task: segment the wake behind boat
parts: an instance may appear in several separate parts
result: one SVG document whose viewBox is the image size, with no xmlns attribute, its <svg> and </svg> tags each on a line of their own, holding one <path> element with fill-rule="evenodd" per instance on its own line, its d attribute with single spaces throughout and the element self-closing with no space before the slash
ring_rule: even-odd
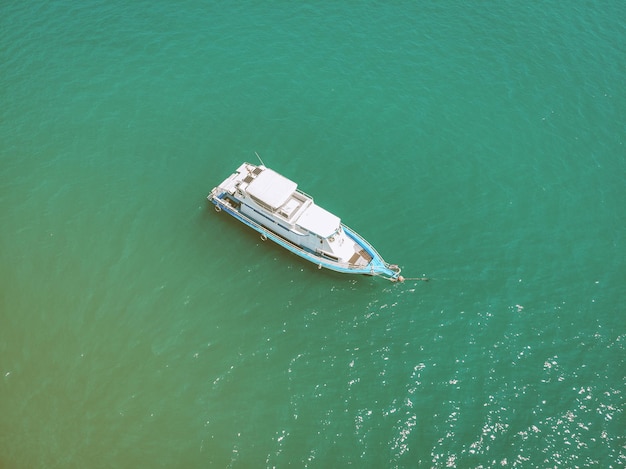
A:
<svg viewBox="0 0 626 469">
<path fill-rule="evenodd" d="M 312 197 L 299 190 L 296 183 L 263 165 L 243 163 L 236 171 L 209 193 L 207 199 L 214 204 L 216 212 L 224 211 L 260 233 L 262 239 L 270 239 L 286 249 L 315 264 L 320 268 L 327 268 L 336 272 L 380 276 L 393 281 L 403 281 L 399 266 L 386 263 L 377 251 L 364 238 L 341 222 L 340 218 L 315 204 Z"/>
</svg>

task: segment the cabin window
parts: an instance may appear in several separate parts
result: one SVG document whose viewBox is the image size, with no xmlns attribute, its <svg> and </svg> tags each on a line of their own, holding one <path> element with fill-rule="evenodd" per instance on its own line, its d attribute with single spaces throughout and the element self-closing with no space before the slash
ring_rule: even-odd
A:
<svg viewBox="0 0 626 469">
<path fill-rule="evenodd" d="M 251 195 L 250 194 L 251 199 L 255 201 L 255 202 L 266 210 L 270 212 L 274 212 L 274 209 L 273 209 L 268 205 L 259 199 Z"/>
<path fill-rule="evenodd" d="M 334 261 L 337 262 L 339 261 L 339 258 L 324 251 L 319 251 L 322 256 L 326 258 Z"/>
</svg>

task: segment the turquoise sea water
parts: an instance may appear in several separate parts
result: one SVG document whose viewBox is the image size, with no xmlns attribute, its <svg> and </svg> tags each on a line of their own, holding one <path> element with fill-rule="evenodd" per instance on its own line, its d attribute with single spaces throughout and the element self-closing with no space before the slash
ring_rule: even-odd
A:
<svg viewBox="0 0 626 469">
<path fill-rule="evenodd" d="M 625 377 L 626 373 L 626 253 L 626 5 L 622 2 L 311 2 L 62 1 L 4 2 L 0 5 L 0 468 L 221 467 L 623 467 L 626 463 Z M 430 276 L 431 281 L 399 284 L 320 271 L 208 207 L 205 194 L 255 152 L 370 241 L 389 262 L 400 264 L 406 277 Z"/>
</svg>

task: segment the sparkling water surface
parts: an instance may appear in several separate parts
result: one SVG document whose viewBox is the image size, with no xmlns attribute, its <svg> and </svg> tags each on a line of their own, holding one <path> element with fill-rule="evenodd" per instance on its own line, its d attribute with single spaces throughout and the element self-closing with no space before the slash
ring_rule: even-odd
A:
<svg viewBox="0 0 626 469">
<path fill-rule="evenodd" d="M 617 1 L 533 5 L 521 2 L 315 2 L 311 3 L 59 1 L 55 2 L 3 2 L 0 13 L 0 468 L 160 467 L 623 467 L 626 463 L 625 375 L 626 101 L 626 5 Z M 256 162 L 255 151 L 274 169 L 288 177 L 372 243 L 388 262 L 400 264 L 406 277 L 430 277 L 399 284 L 320 271 L 207 206 L 205 195 L 244 161 Z"/>
</svg>

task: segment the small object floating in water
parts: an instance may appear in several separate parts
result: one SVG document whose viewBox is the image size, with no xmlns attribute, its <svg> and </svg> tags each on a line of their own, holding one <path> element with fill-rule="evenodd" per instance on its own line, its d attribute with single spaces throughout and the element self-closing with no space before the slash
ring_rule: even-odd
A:
<svg viewBox="0 0 626 469">
<path fill-rule="evenodd" d="M 223 211 L 260 233 L 263 240 L 269 239 L 295 254 L 323 268 L 344 273 L 380 276 L 394 282 L 404 282 L 399 266 L 386 263 L 374 247 L 356 232 L 341 222 L 340 218 L 315 204 L 312 197 L 298 189 L 296 183 L 266 167 L 262 163 L 258 165 L 244 163 L 232 174 L 210 192 L 206 199 L 214 205 L 217 212 Z"/>
</svg>

